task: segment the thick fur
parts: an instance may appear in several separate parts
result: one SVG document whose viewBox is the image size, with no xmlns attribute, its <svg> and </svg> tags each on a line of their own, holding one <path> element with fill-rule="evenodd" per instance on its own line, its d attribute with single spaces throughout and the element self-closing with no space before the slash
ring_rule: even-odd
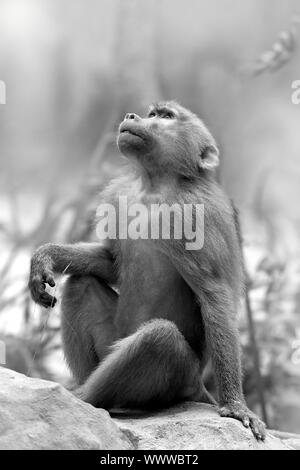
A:
<svg viewBox="0 0 300 470">
<path fill-rule="evenodd" d="M 110 184 L 101 196 L 101 202 L 113 204 L 118 209 L 119 196 L 127 196 L 129 205 L 139 202 L 147 206 L 165 203 L 169 205 L 205 204 L 205 240 L 202 250 L 186 251 L 185 240 L 131 240 L 115 239 L 107 240 L 104 246 L 88 244 L 62 246 L 47 245 L 37 250 L 32 260 L 30 287 L 34 300 L 45 306 L 52 306 L 55 301 L 45 290 L 45 284 L 54 285 L 54 272 L 73 274 L 67 284 L 62 303 L 64 351 L 74 376 L 80 386 L 78 393 L 88 403 L 110 409 L 116 407 L 143 408 L 166 406 L 184 399 L 211 401 L 202 384 L 201 375 L 208 358 L 212 358 L 218 388 L 221 415 L 236 418 L 251 428 L 258 440 L 265 437 L 264 425 L 246 406 L 242 391 L 240 352 L 236 320 L 237 307 L 243 288 L 243 271 L 239 235 L 232 203 L 217 184 L 212 171 L 218 164 L 219 153 L 215 141 L 203 123 L 197 117 L 174 102 L 154 105 L 145 119 L 130 113 L 120 127 L 118 142 L 120 150 L 130 162 L 123 176 Z M 117 287 L 118 293 L 111 286 Z"/>
<path fill-rule="evenodd" d="M 153 320 L 144 324 L 133 334 L 115 343 L 109 354 L 89 378 L 80 391 L 84 399 L 95 406 L 111 409 L 115 407 L 128 408 L 149 408 L 167 406 L 177 402 L 179 398 L 184 398 L 200 396 L 200 370 L 194 353 L 174 323 L 166 320 Z"/>
</svg>

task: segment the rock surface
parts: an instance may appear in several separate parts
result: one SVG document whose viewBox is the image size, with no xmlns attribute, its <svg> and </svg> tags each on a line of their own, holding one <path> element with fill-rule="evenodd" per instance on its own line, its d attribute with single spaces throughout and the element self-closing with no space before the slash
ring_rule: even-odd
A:
<svg viewBox="0 0 300 470">
<path fill-rule="evenodd" d="M 43 450 L 50 449 L 69 450 L 84 449 L 104 449 L 132 449 L 133 445 L 126 435 L 120 431 L 107 412 L 103 410 L 98 410 L 80 401 L 58 384 L 37 379 L 32 379 L 0 367 L 0 450 L 18 449 L 23 450 L 38 449 Z"/>
<path fill-rule="evenodd" d="M 212 406 L 194 403 L 187 403 L 175 408 L 142 418 L 138 417 L 134 418 L 120 417 L 115 420 L 123 431 L 131 432 L 131 439 L 135 436 L 135 445 L 137 449 L 149 450 L 153 449 L 158 450 L 294 450 L 300 443 L 300 436 L 295 436 L 292 441 L 291 436 L 281 439 L 269 432 L 266 441 L 262 443 L 257 442 L 250 430 L 245 428 L 241 423 L 233 419 L 221 418 Z"/>
<path fill-rule="evenodd" d="M 235 450 L 239 449 L 252 450 L 300 449 L 300 436 L 275 432 L 270 432 L 265 443 L 258 443 L 253 437 L 250 431 L 246 429 L 236 420 L 220 418 L 212 406 L 190 403 L 155 414 L 135 417 L 122 414 L 112 419 L 106 411 L 97 409 L 80 401 L 58 384 L 37 379 L 30 379 L 22 375 L 0 367 L 0 449 L 70 449 L 125 450 L 137 449 L 146 450 L 187 450 L 222 449 Z"/>
</svg>

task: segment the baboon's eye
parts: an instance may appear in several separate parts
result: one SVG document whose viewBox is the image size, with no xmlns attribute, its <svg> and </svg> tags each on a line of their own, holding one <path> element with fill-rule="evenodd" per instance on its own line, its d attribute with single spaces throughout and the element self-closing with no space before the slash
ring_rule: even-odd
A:
<svg viewBox="0 0 300 470">
<path fill-rule="evenodd" d="M 175 117 L 174 113 L 170 112 L 166 112 L 168 113 L 165 113 L 163 117 L 166 119 L 174 119 Z"/>
</svg>

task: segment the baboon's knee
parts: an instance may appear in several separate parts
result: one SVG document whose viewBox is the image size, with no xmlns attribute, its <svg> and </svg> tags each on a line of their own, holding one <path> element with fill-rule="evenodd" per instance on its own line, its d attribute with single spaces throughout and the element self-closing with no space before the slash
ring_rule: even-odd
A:
<svg viewBox="0 0 300 470">
<path fill-rule="evenodd" d="M 74 301 L 74 299 L 78 300 L 83 298 L 91 286 L 93 282 L 93 277 L 89 276 L 77 276 L 73 275 L 68 278 L 65 283 L 63 291 L 63 302 L 67 302 Z"/>
<path fill-rule="evenodd" d="M 158 351 L 159 348 L 164 355 L 168 354 L 172 354 L 184 351 L 187 344 L 183 336 L 177 327 L 175 323 L 167 320 L 161 319 L 156 319 L 145 324 L 137 331 L 139 339 L 143 341 L 143 345 Z"/>
<path fill-rule="evenodd" d="M 65 285 L 62 298 L 62 308 L 63 314 L 70 315 L 74 318 L 74 313 L 76 316 L 76 312 L 82 313 L 82 311 L 89 312 L 89 314 L 97 315 L 97 317 L 107 314 L 111 314 L 115 311 L 118 298 L 117 293 L 103 281 L 93 276 L 70 276 Z"/>
<path fill-rule="evenodd" d="M 139 328 L 138 332 L 143 333 L 144 337 L 149 336 L 149 337 L 154 336 L 158 340 L 175 341 L 179 339 L 182 335 L 174 322 L 168 320 L 160 319 L 156 319 L 144 324 Z"/>
</svg>

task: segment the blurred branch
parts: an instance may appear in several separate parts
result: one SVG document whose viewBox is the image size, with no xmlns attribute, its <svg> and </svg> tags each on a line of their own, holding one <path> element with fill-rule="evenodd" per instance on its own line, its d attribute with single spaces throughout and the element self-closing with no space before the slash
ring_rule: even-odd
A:
<svg viewBox="0 0 300 470">
<path fill-rule="evenodd" d="M 246 286 L 245 299 L 247 316 L 249 328 L 250 339 L 253 351 L 254 367 L 257 383 L 257 389 L 263 420 L 269 428 L 269 423 L 266 405 L 263 380 L 261 372 L 261 364 L 259 350 L 257 341 L 255 328 L 254 317 L 250 299 L 250 294 L 249 290 L 250 284 L 247 273 L 246 274 L 247 278 L 246 282 Z"/>
<path fill-rule="evenodd" d="M 12 231 L 17 239 L 21 231 L 19 216 L 18 193 L 18 189 L 14 181 L 13 175 L 9 171 L 9 178 L 10 184 L 7 185 L 7 194 L 11 208 L 10 212 L 11 220 L 11 225 Z"/>
<path fill-rule="evenodd" d="M 16 293 L 10 297 L 1 301 L 0 302 L 0 311 L 9 306 L 13 304 L 18 300 L 18 301 L 23 300 L 24 295 L 26 295 L 28 290 L 27 285 L 26 287 L 22 287 L 19 292 Z"/>
<path fill-rule="evenodd" d="M 8 273 L 12 264 L 17 256 L 20 245 L 18 244 L 17 244 L 12 247 L 12 248 L 5 263 L 0 272 L 0 278 L 1 282 L 0 287 L 0 294 L 3 289 L 3 281 L 6 276 Z"/>
<path fill-rule="evenodd" d="M 257 388 L 259 400 L 261 408 L 262 416 L 266 424 L 268 425 L 268 417 L 266 408 L 266 404 L 263 381 L 261 371 L 261 367 L 259 350 L 256 335 L 253 311 L 251 305 L 249 288 L 250 284 L 249 277 L 247 273 L 245 259 L 244 261 L 243 247 L 244 243 L 242 235 L 241 227 L 238 209 L 237 209 L 233 203 L 235 222 L 236 228 L 242 253 L 242 261 L 245 279 L 246 280 L 245 293 L 245 301 L 249 331 L 250 341 L 252 348 L 254 363 L 254 369 L 256 377 L 257 383 Z"/>
<path fill-rule="evenodd" d="M 242 71 L 245 75 L 258 76 L 267 72 L 274 72 L 283 67 L 290 61 L 297 47 L 298 41 L 298 33 L 300 22 L 300 17 L 295 16 L 292 20 L 291 29 L 281 32 L 277 40 L 269 51 L 264 52 L 255 62 L 244 67 Z"/>
</svg>

